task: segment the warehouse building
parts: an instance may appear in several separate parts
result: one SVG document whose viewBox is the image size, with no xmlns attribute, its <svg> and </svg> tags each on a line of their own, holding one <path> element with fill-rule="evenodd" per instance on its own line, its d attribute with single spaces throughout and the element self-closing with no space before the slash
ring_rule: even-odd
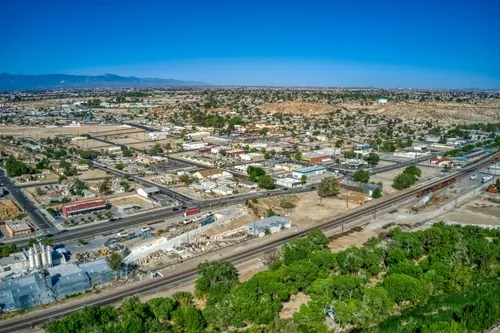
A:
<svg viewBox="0 0 500 333">
<path fill-rule="evenodd" d="M 258 237 L 262 237 L 266 235 L 266 233 L 275 233 L 285 229 L 291 228 L 291 221 L 285 217 L 277 216 L 272 216 L 258 221 L 252 222 L 248 224 L 243 227 L 244 231 L 250 236 Z"/>
<path fill-rule="evenodd" d="M 134 213 L 142 208 L 140 205 L 134 204 L 127 204 L 125 205 L 121 205 L 117 207 L 119 213 L 123 215 Z"/>
<path fill-rule="evenodd" d="M 300 169 L 297 169 L 292 171 L 292 177 L 298 179 L 302 179 L 300 178 L 304 175 L 307 177 L 315 176 L 318 175 L 323 174 L 327 172 L 327 168 L 326 167 L 316 166 L 313 166 L 304 168 Z"/>
<path fill-rule="evenodd" d="M 145 198 L 148 198 L 153 195 L 161 193 L 158 187 L 154 186 L 150 187 L 137 189 L 137 194 Z"/>
<path fill-rule="evenodd" d="M 265 155 L 260 153 L 244 153 L 239 156 L 241 160 L 246 161 L 261 161 L 265 159 Z"/>
<path fill-rule="evenodd" d="M 11 222 L 6 222 L 5 225 L 6 230 L 10 237 L 15 236 L 21 235 L 30 234 L 32 233 L 32 229 L 30 224 L 25 221 L 13 221 Z"/>
<path fill-rule="evenodd" d="M 83 214 L 95 211 L 103 210 L 107 209 L 107 201 L 100 199 L 93 199 L 95 200 L 81 201 L 66 205 L 61 206 L 61 213 L 64 217 L 68 218 L 70 216 L 79 214 Z"/>
<path fill-rule="evenodd" d="M 182 149 L 185 150 L 193 150 L 200 149 L 209 145 L 205 142 L 186 142 L 182 144 Z"/>
<path fill-rule="evenodd" d="M 283 187 L 292 188 L 299 187 L 303 185 L 301 180 L 299 179 L 287 177 L 285 178 L 279 178 L 276 180 L 276 184 Z"/>
<path fill-rule="evenodd" d="M 157 141 L 155 140 L 163 140 L 168 138 L 169 137 L 169 133 L 167 132 L 160 132 L 156 131 L 158 132 L 148 132 L 149 140 Z"/>
<path fill-rule="evenodd" d="M 315 152 L 317 151 L 313 151 L 302 155 L 302 160 L 305 161 L 310 164 L 321 163 L 331 160 L 331 156 L 323 153 Z"/>
</svg>

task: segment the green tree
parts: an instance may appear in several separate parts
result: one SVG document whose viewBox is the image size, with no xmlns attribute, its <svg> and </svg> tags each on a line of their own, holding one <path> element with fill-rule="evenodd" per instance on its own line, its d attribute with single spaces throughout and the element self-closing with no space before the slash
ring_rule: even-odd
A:
<svg viewBox="0 0 500 333">
<path fill-rule="evenodd" d="M 384 279 L 384 286 L 388 291 L 390 295 L 394 297 L 394 298 L 397 303 L 401 303 L 405 301 L 408 301 L 413 303 L 417 301 L 421 296 L 423 292 L 422 287 L 420 281 L 410 276 L 403 274 L 394 274 L 389 276 Z"/>
<path fill-rule="evenodd" d="M 224 261 L 217 261 L 213 262 L 206 262 L 198 265 L 198 277 L 195 283 L 195 294 L 198 296 L 206 296 L 214 292 L 218 296 L 227 294 L 233 286 L 234 287 L 238 282 L 238 272 L 231 262 Z"/>
<path fill-rule="evenodd" d="M 302 152 L 298 151 L 297 151 L 294 156 L 294 157 L 296 161 L 300 161 L 302 158 Z"/>
<path fill-rule="evenodd" d="M 396 189 L 401 190 L 409 187 L 414 184 L 415 184 L 416 180 L 416 178 L 413 174 L 403 172 L 394 178 L 392 186 Z"/>
<path fill-rule="evenodd" d="M 276 215 L 275 211 L 271 208 L 270 207 L 267 211 L 267 217 L 275 216 Z"/>
<path fill-rule="evenodd" d="M 106 256 L 106 261 L 111 270 L 113 270 L 116 274 L 116 279 L 120 278 L 119 277 L 119 273 L 121 269 L 123 263 L 123 259 L 121 255 L 115 252 L 112 252 L 107 258 Z"/>
<path fill-rule="evenodd" d="M 353 175 L 353 180 L 357 182 L 366 183 L 368 183 L 370 178 L 370 174 L 368 170 L 358 169 Z"/>
<path fill-rule="evenodd" d="M 161 322 L 166 321 L 171 319 L 173 311 L 175 310 L 177 306 L 176 302 L 172 299 L 167 297 L 157 297 L 159 298 L 154 298 L 147 301 L 147 304 L 151 309 L 156 319 Z"/>
<path fill-rule="evenodd" d="M 374 189 L 372 193 L 372 198 L 377 199 L 381 197 L 382 196 L 382 192 L 380 188 L 378 187 Z"/>
<path fill-rule="evenodd" d="M 123 188 L 125 192 L 129 192 L 131 188 L 131 186 L 129 182 L 125 180 L 122 180 L 120 183 L 120 184 Z"/>
<path fill-rule="evenodd" d="M 408 166 L 403 172 L 414 176 L 415 177 L 421 177 L 421 169 L 419 167 L 412 165 L 413 166 Z"/>
<path fill-rule="evenodd" d="M 280 204 L 280 207 L 288 210 L 292 209 L 296 207 L 295 203 L 289 200 L 283 199 Z"/>
<path fill-rule="evenodd" d="M 109 180 L 109 178 L 106 178 L 100 183 L 99 188 L 99 193 L 106 195 L 107 194 L 111 193 L 111 186 Z"/>
<path fill-rule="evenodd" d="M 247 169 L 247 173 L 249 176 L 250 180 L 254 182 L 258 181 L 259 177 L 265 175 L 266 173 L 263 168 L 259 167 L 251 166 L 250 164 Z"/>
<path fill-rule="evenodd" d="M 301 182 L 303 185 L 307 183 L 307 177 L 306 175 L 302 175 L 301 178 Z"/>
<path fill-rule="evenodd" d="M 324 178 L 321 182 L 318 187 L 318 194 L 321 198 L 326 197 L 332 197 L 338 195 L 340 192 L 337 181 L 335 178 L 331 177 L 332 178 Z"/>
<path fill-rule="evenodd" d="M 117 163 L 116 165 L 115 163 L 115 168 L 119 170 L 123 170 L 125 167 L 126 166 L 122 163 Z"/>
<path fill-rule="evenodd" d="M 275 184 L 273 179 L 271 176 L 267 175 L 262 175 L 258 177 L 258 183 L 259 187 L 266 189 L 273 189 L 275 188 Z"/>
<path fill-rule="evenodd" d="M 372 165 L 378 164 L 380 160 L 380 158 L 378 154 L 372 152 L 371 151 L 365 159 L 366 162 Z"/>
</svg>

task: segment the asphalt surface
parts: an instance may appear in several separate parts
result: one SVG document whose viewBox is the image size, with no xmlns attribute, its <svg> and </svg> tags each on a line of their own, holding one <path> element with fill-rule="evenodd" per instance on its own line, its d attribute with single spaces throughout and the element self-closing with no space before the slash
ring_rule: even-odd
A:
<svg viewBox="0 0 500 333">
<path fill-rule="evenodd" d="M 21 209 L 23 209 L 42 232 L 48 233 L 52 232 L 55 228 L 55 226 L 45 219 L 41 213 L 38 210 L 34 203 L 30 201 L 18 187 L 11 182 L 10 178 L 5 175 L 4 171 L 0 169 L 0 179 L 4 186 L 3 186 L 15 200 L 19 205 Z"/>
<path fill-rule="evenodd" d="M 315 190 L 316 186 L 308 186 L 297 189 L 284 190 L 284 189 L 265 192 L 260 192 L 223 198 L 218 198 L 184 205 L 175 207 L 168 207 L 149 212 L 146 212 L 129 217 L 124 218 L 118 221 L 93 224 L 65 232 L 61 231 L 54 232 L 52 236 L 54 244 L 63 244 L 68 241 L 75 240 L 82 238 L 86 239 L 105 234 L 110 234 L 115 231 L 142 224 L 154 224 L 176 216 L 182 216 L 184 213 L 184 206 L 188 209 L 198 207 L 202 210 L 211 208 L 228 206 L 244 202 L 248 199 L 270 197 L 294 193 L 300 193 Z M 26 247 L 28 243 L 27 239 L 10 241 L 6 239 L 5 243 L 10 244 L 14 243 L 19 247 Z"/>
<path fill-rule="evenodd" d="M 90 305 L 96 305 L 113 304 L 128 296 L 144 294 L 160 288 L 172 287 L 181 283 L 191 281 L 196 278 L 197 274 L 196 269 L 191 269 L 171 276 L 167 276 L 141 282 L 141 283 L 131 285 L 129 289 L 103 293 L 98 297 L 90 301 L 77 301 L 70 303 L 63 309 L 50 309 L 33 312 L 19 318 L 0 322 L 0 333 L 7 332 L 11 332 L 41 324 L 51 319 L 59 318 Z M 404 191 L 397 196 L 371 202 L 341 216 L 333 219 L 324 223 L 294 234 L 288 235 L 257 248 L 252 248 L 247 251 L 224 257 L 224 259 L 236 264 L 243 262 L 258 256 L 266 250 L 278 247 L 292 239 L 304 236 L 313 228 L 318 228 L 324 231 L 341 226 L 359 219 L 385 208 L 391 207 L 400 202 L 414 196 L 425 187 L 416 187 L 410 190 Z M 466 177 L 476 169 L 487 165 L 490 161 L 483 161 L 474 164 L 469 167 L 425 186 L 426 187 L 437 185 L 441 182 L 457 177 Z"/>
</svg>

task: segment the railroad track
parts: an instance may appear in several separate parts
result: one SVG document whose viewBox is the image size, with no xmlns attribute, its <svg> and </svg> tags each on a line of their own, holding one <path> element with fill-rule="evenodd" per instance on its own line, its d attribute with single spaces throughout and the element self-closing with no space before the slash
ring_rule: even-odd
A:
<svg viewBox="0 0 500 333">
<path fill-rule="evenodd" d="M 196 269 L 191 269 L 181 273 L 142 282 L 127 290 L 123 290 L 107 293 L 101 297 L 85 302 L 80 302 L 76 304 L 68 304 L 68 306 L 62 309 L 49 309 L 45 311 L 33 312 L 21 317 L 0 322 L 0 333 L 5 333 L 14 332 L 41 324 L 47 321 L 63 317 L 75 311 L 91 305 L 98 305 L 113 304 L 128 296 L 139 295 L 152 292 L 158 289 L 171 288 L 184 283 L 196 279 Z M 458 178 L 476 169 L 489 164 L 492 157 L 494 158 L 500 154 L 496 153 L 495 155 L 489 156 L 487 161 L 480 161 L 473 164 L 457 173 L 423 186 L 408 191 L 400 195 L 372 205 L 368 204 L 352 212 L 299 232 L 284 237 L 260 247 L 250 249 L 242 253 L 239 253 L 223 258 L 235 264 L 244 262 L 261 254 L 267 250 L 278 247 L 295 238 L 304 236 L 313 229 L 318 228 L 325 231 L 356 220 L 372 213 L 382 210 L 416 195 L 421 190 L 438 184 L 444 181 L 454 178 Z"/>
</svg>

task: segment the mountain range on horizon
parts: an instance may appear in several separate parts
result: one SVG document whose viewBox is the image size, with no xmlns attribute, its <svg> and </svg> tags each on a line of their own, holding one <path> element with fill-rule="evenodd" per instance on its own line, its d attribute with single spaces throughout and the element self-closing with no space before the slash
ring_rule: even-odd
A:
<svg viewBox="0 0 500 333">
<path fill-rule="evenodd" d="M 5 73 L 0 73 L 0 91 L 22 90 L 43 89 L 85 88 L 133 88 L 156 87 L 187 87 L 210 86 L 207 83 L 194 81 L 187 81 L 172 79 L 150 78 L 141 78 L 133 76 L 129 77 L 120 76 L 112 74 L 96 75 L 80 75 L 58 74 L 30 75 L 20 75 Z"/>
</svg>

